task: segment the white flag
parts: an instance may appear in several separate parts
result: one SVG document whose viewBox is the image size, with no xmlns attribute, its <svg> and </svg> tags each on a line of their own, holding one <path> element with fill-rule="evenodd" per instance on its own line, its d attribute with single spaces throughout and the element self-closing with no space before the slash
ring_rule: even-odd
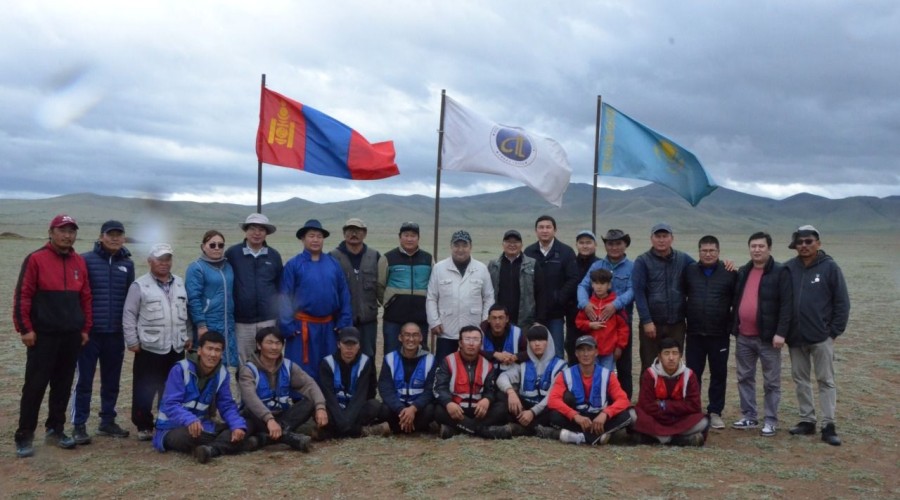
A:
<svg viewBox="0 0 900 500">
<path fill-rule="evenodd" d="M 571 172 L 566 153 L 560 144 L 553 139 L 528 132 L 518 127 L 507 126 L 495 123 L 465 108 L 446 95 L 442 155 L 442 169 L 493 174 L 516 179 L 529 186 L 550 203 L 559 207 L 570 180 Z"/>
</svg>

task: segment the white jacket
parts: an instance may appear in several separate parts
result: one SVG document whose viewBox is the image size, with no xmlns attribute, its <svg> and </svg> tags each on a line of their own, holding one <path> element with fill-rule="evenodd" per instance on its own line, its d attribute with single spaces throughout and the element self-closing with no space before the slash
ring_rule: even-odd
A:
<svg viewBox="0 0 900 500">
<path fill-rule="evenodd" d="M 442 324 L 443 330 L 442 339 L 458 339 L 460 328 L 469 325 L 477 326 L 487 318 L 489 309 L 494 303 L 494 293 L 487 267 L 476 259 L 470 259 L 465 276 L 461 275 L 450 257 L 434 265 L 429 281 L 426 298 L 426 311 L 428 324 L 430 329 Z"/>
</svg>

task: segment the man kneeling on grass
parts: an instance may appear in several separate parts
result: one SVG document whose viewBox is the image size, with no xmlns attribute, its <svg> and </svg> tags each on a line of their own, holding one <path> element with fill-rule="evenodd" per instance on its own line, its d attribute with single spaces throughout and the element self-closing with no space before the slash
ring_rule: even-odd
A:
<svg viewBox="0 0 900 500">
<path fill-rule="evenodd" d="M 655 361 L 641 376 L 639 401 L 636 407 L 638 418 L 633 430 L 638 442 L 670 444 L 680 446 L 704 446 L 709 426 L 709 419 L 702 413 L 700 391 L 700 386 L 695 373 L 683 364 L 681 346 L 675 338 L 665 338 L 659 341 L 659 354 Z"/>
<path fill-rule="evenodd" d="M 199 351 L 176 363 L 169 373 L 156 422 L 156 429 L 153 439 L 153 446 L 161 452 L 172 450 L 192 454 L 199 463 L 205 463 L 214 457 L 225 454 L 233 454 L 258 448 L 257 437 L 245 438 L 247 424 L 240 415 L 230 389 L 229 372 L 221 363 L 226 340 L 220 332 L 209 331 L 199 338 Z M 226 423 L 213 420 L 216 410 Z"/>
<path fill-rule="evenodd" d="M 583 335 L 575 341 L 575 352 L 578 364 L 564 369 L 556 378 L 549 395 L 548 406 L 552 411 L 550 418 L 551 427 L 538 426 L 536 436 L 577 444 L 586 443 L 596 445 L 606 444 L 615 432 L 624 429 L 633 424 L 636 418 L 626 394 L 622 389 L 614 372 L 602 366 L 597 357 L 597 341 L 590 335 Z"/>
<path fill-rule="evenodd" d="M 306 452 L 311 450 L 310 437 L 292 432 L 315 414 L 315 423 L 320 428 L 328 424 L 328 419 L 324 396 L 315 381 L 298 365 L 283 357 L 284 341 L 276 327 L 264 327 L 256 335 L 256 351 L 240 370 L 239 379 L 243 415 L 248 425 L 248 434 L 257 436 L 261 445 L 284 443 L 294 449 Z"/>
</svg>

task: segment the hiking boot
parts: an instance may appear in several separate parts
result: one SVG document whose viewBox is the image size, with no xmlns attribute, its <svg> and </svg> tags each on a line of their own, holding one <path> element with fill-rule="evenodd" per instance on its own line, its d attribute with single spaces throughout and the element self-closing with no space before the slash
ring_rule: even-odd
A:
<svg viewBox="0 0 900 500">
<path fill-rule="evenodd" d="M 308 453 L 312 450 L 312 439 L 308 436 L 289 432 L 282 435 L 281 442 L 288 445 L 293 449 L 301 452 Z"/>
<path fill-rule="evenodd" d="M 72 433 L 72 438 L 77 445 L 85 445 L 91 443 L 91 436 L 87 434 L 86 427 L 83 423 L 79 425 L 74 425 Z"/>
<path fill-rule="evenodd" d="M 732 428 L 737 429 L 743 430 L 750 429 L 754 429 L 759 427 L 759 423 L 758 420 L 746 418 L 742 418 L 732 424 Z"/>
<path fill-rule="evenodd" d="M 152 441 L 154 432 L 153 429 L 144 429 L 142 430 L 138 430 L 137 437 L 138 441 Z"/>
<path fill-rule="evenodd" d="M 794 435 L 814 435 L 816 432 L 816 425 L 812 422 L 804 421 L 800 422 L 789 430 L 789 434 Z"/>
<path fill-rule="evenodd" d="M 62 431 L 52 430 L 47 430 L 45 437 L 45 443 L 49 445 L 55 445 L 64 449 L 72 449 L 76 447 L 76 442 Z"/>
<path fill-rule="evenodd" d="M 34 451 L 33 442 L 31 439 L 24 439 L 20 441 L 16 441 L 16 454 L 18 458 L 25 458 L 30 457 L 34 455 Z"/>
<path fill-rule="evenodd" d="M 508 425 L 510 429 L 512 437 L 525 436 L 529 434 L 527 428 L 517 423 L 512 423 Z"/>
<path fill-rule="evenodd" d="M 836 431 L 835 424 L 829 423 L 822 429 L 821 434 L 821 439 L 828 444 L 834 446 L 841 446 L 841 439 L 837 436 Z"/>
<path fill-rule="evenodd" d="M 129 431 L 122 428 L 114 422 L 107 423 L 101 423 L 98 427 L 97 431 L 97 435 L 119 438 L 125 438 L 129 437 L 130 433 Z"/>
<path fill-rule="evenodd" d="M 256 450 L 260 448 L 260 440 L 255 434 L 250 436 L 246 437 L 242 440 L 242 445 L 239 451 L 246 452 L 251 452 Z"/>
<path fill-rule="evenodd" d="M 549 426 L 539 425 L 535 427 L 535 436 L 543 439 L 558 440 L 560 439 L 560 430 Z"/>
<path fill-rule="evenodd" d="M 512 439 L 512 433 L 509 425 L 497 425 L 495 426 L 489 426 L 485 428 L 480 432 L 481 436 L 490 439 Z"/>
<path fill-rule="evenodd" d="M 776 426 L 773 424 L 765 423 L 763 427 L 760 432 L 761 435 L 765 437 L 772 437 L 776 435 Z"/>
<path fill-rule="evenodd" d="M 458 434 L 458 430 L 455 427 L 444 424 L 441 424 L 440 435 L 440 439 L 448 439 Z"/>
<path fill-rule="evenodd" d="M 391 435 L 391 430 L 389 425 L 387 422 L 383 422 L 375 425 L 366 426 L 362 427 L 361 433 L 361 437 L 387 437 Z"/>
<path fill-rule="evenodd" d="M 200 445 L 195 447 L 193 451 L 193 456 L 197 462 L 201 464 L 205 464 L 209 462 L 211 458 L 215 457 L 215 450 L 210 446 L 204 445 Z"/>
<path fill-rule="evenodd" d="M 709 416 L 710 423 L 710 427 L 714 429 L 725 429 L 725 424 L 720 414 L 714 413 L 710 413 Z"/>
<path fill-rule="evenodd" d="M 559 440 L 564 443 L 581 444 L 585 443 L 585 437 L 584 433 L 570 431 L 566 429 L 560 430 L 560 435 Z"/>
</svg>

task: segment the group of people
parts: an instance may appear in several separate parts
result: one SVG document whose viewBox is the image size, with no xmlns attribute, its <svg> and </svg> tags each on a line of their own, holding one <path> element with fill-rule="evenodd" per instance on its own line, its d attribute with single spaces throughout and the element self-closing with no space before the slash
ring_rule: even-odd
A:
<svg viewBox="0 0 900 500">
<path fill-rule="evenodd" d="M 116 406 L 125 348 L 134 353 L 131 419 L 139 440 L 152 441 L 156 450 L 189 452 L 202 464 L 219 455 L 249 451 L 277 442 L 308 453 L 313 439 L 434 431 L 447 438 L 460 433 L 496 439 L 530 435 L 574 443 L 606 444 L 612 439 L 703 446 L 710 427 L 721 429 L 731 334 L 737 337 L 735 355 L 742 416 L 732 427 L 743 429 L 760 427 L 754 393 L 757 358 L 763 367 L 765 401 L 762 436 L 775 435 L 780 394 L 780 348 L 788 343 L 801 417 L 791 434 L 813 434 L 818 429 L 811 384 L 813 367 L 818 386 L 823 440 L 836 446 L 833 340 L 846 329 L 850 304 L 840 267 L 821 250 L 818 230 L 801 225 L 790 240 L 799 255 L 782 265 L 772 260 L 770 235 L 757 232 L 748 239 L 750 262 L 736 270 L 733 261 L 720 261 L 718 239 L 705 235 L 698 244 L 699 262 L 673 247 L 674 231 L 664 222 L 651 228 L 650 249 L 632 261 L 625 255 L 632 238 L 615 228 L 601 238 L 607 255 L 597 257 L 597 237 L 588 230 L 576 234 L 576 250 L 556 238 L 556 220 L 544 214 L 535 221 L 536 242 L 524 248 L 520 231 L 504 232 L 501 255 L 486 265 L 472 258 L 472 236 L 463 230 L 452 233 L 449 257 L 436 263 L 419 245 L 419 225 L 411 221 L 400 225 L 398 246 L 383 255 L 366 245 L 367 226 L 355 217 L 342 226 L 343 241 L 329 253 L 323 249 L 330 232 L 312 218 L 295 232 L 304 249 L 285 263 L 265 239 L 276 230 L 265 215 L 253 213 L 241 225 L 245 240 L 226 249 L 223 233 L 211 229 L 201 237 L 199 258 L 188 265 L 184 279 L 171 273 L 174 250 L 168 243 L 153 244 L 147 256 L 149 273 L 136 278 L 122 222 L 105 221 L 92 251 L 80 255 L 73 250 L 79 226 L 73 217 L 61 214 L 51 220 L 48 243 L 25 258 L 15 291 L 13 320 L 28 351 L 15 448 L 19 457 L 30 457 L 44 391 L 50 386 L 45 442 L 69 449 L 92 442 L 87 429 L 95 370 L 100 364 L 100 421 L 95 434 L 123 438 L 131 434 L 116 423 Z M 638 309 L 641 366 L 638 403 L 632 407 L 632 305 Z M 707 360 L 711 368 L 707 409 L 701 406 L 701 381 Z M 375 366 L 379 307 L 382 312 L 383 363 Z M 72 434 L 64 430 L 70 391 Z M 234 398 L 229 381 L 234 371 L 241 398 Z"/>
</svg>

